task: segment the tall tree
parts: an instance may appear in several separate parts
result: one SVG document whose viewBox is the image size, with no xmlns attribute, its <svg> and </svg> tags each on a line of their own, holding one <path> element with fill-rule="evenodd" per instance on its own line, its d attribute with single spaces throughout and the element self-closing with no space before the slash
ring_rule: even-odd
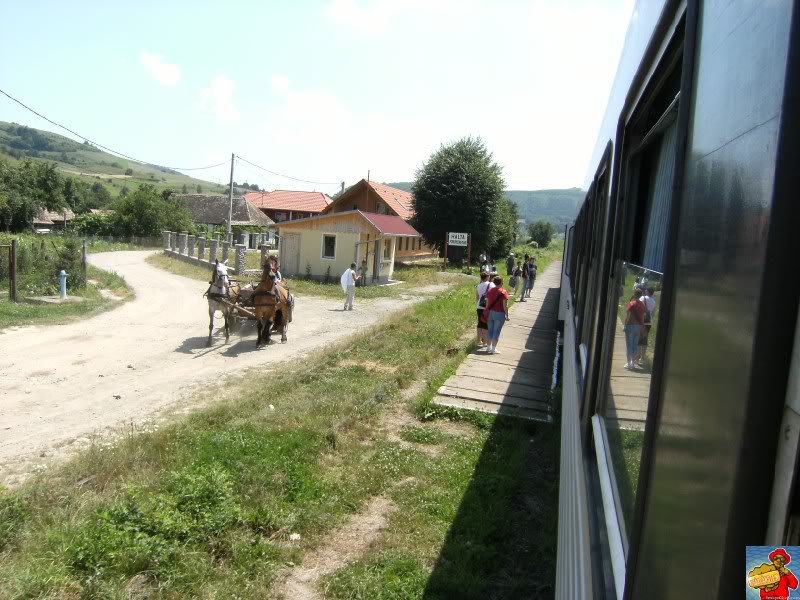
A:
<svg viewBox="0 0 800 600">
<path fill-rule="evenodd" d="M 149 184 L 141 184 L 137 190 L 122 198 L 117 201 L 112 219 L 113 229 L 121 235 L 154 236 L 164 230 L 179 231 L 185 231 L 191 229 L 191 222 L 188 211 L 170 197 L 159 194 L 155 187 Z"/>
<path fill-rule="evenodd" d="M 442 252 L 445 242 L 444 237 L 447 232 L 461 232 L 471 234 L 474 254 L 482 250 L 491 251 L 498 239 L 497 221 L 505 209 L 500 206 L 504 200 L 502 168 L 493 161 L 492 153 L 488 151 L 480 138 L 466 137 L 454 143 L 440 147 L 416 173 L 412 188 L 415 215 L 412 223 L 427 243 Z"/>
<path fill-rule="evenodd" d="M 555 226 L 551 223 L 543 220 L 539 220 L 529 225 L 529 234 L 533 241 L 537 243 L 540 248 L 544 248 L 548 246 L 555 232 Z"/>
</svg>

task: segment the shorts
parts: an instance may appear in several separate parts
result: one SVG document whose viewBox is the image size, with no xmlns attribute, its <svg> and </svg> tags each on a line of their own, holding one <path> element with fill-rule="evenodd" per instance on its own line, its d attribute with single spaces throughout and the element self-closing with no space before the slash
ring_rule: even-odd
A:
<svg viewBox="0 0 800 600">
<path fill-rule="evenodd" d="M 488 323 L 484 321 L 480 320 L 483 313 L 484 309 L 477 309 L 476 308 L 478 321 L 477 322 L 477 328 L 480 329 L 488 329 Z"/>
</svg>

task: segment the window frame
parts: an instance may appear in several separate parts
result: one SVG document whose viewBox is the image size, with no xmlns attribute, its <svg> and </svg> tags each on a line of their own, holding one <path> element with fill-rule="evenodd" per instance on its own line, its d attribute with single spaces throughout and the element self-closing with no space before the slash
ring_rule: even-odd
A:
<svg viewBox="0 0 800 600">
<path fill-rule="evenodd" d="M 337 240 L 337 234 L 333 233 L 323 233 L 321 240 L 321 260 L 336 260 Z M 325 246 L 326 238 L 333 238 L 333 256 L 325 256 Z"/>
</svg>

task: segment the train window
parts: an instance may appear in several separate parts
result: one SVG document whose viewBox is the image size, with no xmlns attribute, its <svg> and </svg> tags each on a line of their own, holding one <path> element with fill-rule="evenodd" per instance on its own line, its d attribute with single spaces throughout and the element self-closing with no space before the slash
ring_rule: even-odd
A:
<svg viewBox="0 0 800 600">
<path fill-rule="evenodd" d="M 629 533 L 632 529 L 654 363 L 653 351 L 657 337 L 669 223 L 673 196 L 674 171 L 677 153 L 677 115 L 680 96 L 682 33 L 679 29 L 625 128 L 625 146 L 621 160 L 623 173 L 616 239 L 611 265 L 612 270 L 604 327 L 604 345 L 601 381 L 598 390 L 598 409 L 605 431 L 604 435 L 606 462 L 623 545 L 627 554 Z"/>
</svg>

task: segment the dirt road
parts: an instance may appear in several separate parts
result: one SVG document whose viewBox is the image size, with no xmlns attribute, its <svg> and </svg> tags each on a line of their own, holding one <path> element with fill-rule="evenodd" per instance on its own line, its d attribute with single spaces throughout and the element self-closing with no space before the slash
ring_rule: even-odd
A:
<svg viewBox="0 0 800 600">
<path fill-rule="evenodd" d="M 255 329 L 250 322 L 224 346 L 224 338 L 216 330 L 212 347 L 206 348 L 208 320 L 206 300 L 202 296 L 207 284 L 162 271 L 144 262 L 150 252 L 117 252 L 90 255 L 91 264 L 118 273 L 134 288 L 137 298 L 111 311 L 86 320 L 62 326 L 29 327 L 0 331 L 0 484 L 13 485 L 24 479 L 37 463 L 58 458 L 87 443 L 90 435 L 157 414 L 208 382 L 221 382 L 228 374 L 281 361 L 300 359 L 310 352 L 375 323 L 391 313 L 409 306 L 415 299 L 406 296 L 356 303 L 356 310 L 344 313 L 340 301 L 310 297 L 298 297 L 288 342 L 255 350 Z"/>
</svg>

